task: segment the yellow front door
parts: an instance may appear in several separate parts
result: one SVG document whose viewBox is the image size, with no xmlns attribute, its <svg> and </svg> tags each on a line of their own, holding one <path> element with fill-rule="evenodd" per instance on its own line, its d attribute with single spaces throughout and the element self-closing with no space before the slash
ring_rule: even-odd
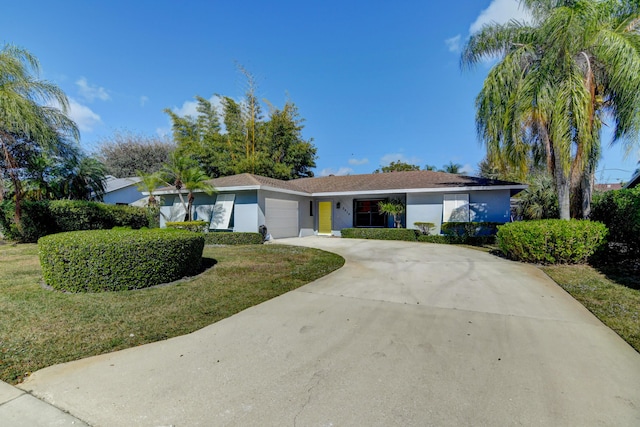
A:
<svg viewBox="0 0 640 427">
<path fill-rule="evenodd" d="M 318 230 L 318 234 L 331 234 L 332 228 L 332 202 L 319 202 Z"/>
</svg>

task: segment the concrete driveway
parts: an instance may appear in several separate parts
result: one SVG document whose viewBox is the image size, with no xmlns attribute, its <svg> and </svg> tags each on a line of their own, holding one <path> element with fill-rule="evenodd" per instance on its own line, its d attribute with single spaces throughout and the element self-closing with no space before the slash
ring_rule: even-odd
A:
<svg viewBox="0 0 640 427">
<path fill-rule="evenodd" d="M 312 237 L 281 240 L 277 243 L 315 247 L 338 253 L 347 258 L 346 266 L 324 278 L 186 336 L 44 369 L 34 374 L 20 387 L 95 426 L 488 426 L 515 425 L 564 426 L 640 426 L 640 355 L 536 268 L 504 260 L 481 252 L 454 246 Z"/>
</svg>

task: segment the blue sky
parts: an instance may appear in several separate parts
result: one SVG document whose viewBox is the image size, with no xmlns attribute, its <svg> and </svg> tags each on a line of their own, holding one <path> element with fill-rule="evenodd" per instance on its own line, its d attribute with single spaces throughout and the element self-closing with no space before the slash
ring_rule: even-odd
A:
<svg viewBox="0 0 640 427">
<path fill-rule="evenodd" d="M 96 149 L 100 141 L 119 130 L 152 135 L 169 133 L 170 123 L 163 109 L 170 108 L 179 113 L 194 113 L 193 96 L 213 97 L 217 93 L 240 99 L 246 83 L 235 67 L 239 62 L 257 78 L 259 97 L 281 107 L 289 95 L 305 119 L 304 138 L 313 138 L 318 150 L 316 175 L 369 173 L 393 160 L 440 167 L 451 161 L 464 165 L 465 172 L 474 172 L 485 151 L 475 136 L 474 100 L 489 69 L 487 64 L 463 73 L 459 66 L 459 47 L 471 33 L 486 22 L 525 19 L 515 0 L 385 1 L 212 1 L 107 1 L 67 0 L 60 2 L 23 0 L 4 4 L 0 17 L 1 41 L 24 47 L 39 58 L 45 79 L 55 82 L 67 93 L 72 103 L 71 115 L 81 128 L 82 144 L 89 152 Z M 638 148 L 625 159 L 621 147 L 605 148 L 596 178 L 602 183 L 629 179 L 640 156 Z M 607 147 L 610 139 L 607 134 L 603 139 Z"/>
</svg>

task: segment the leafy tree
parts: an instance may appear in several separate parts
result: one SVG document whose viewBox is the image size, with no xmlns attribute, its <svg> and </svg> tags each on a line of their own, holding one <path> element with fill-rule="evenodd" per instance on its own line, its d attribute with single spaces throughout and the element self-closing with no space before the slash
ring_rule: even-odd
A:
<svg viewBox="0 0 640 427">
<path fill-rule="evenodd" d="M 403 171 L 417 171 L 421 169 L 418 165 L 410 164 L 399 160 L 397 161 L 393 161 L 388 165 L 375 170 L 374 173 L 385 173 Z"/>
<path fill-rule="evenodd" d="M 311 140 L 305 140 L 302 135 L 303 121 L 295 104 L 288 100 L 282 109 L 277 108 L 267 102 L 269 109 L 268 120 L 263 119 L 261 106 L 257 99 L 257 87 L 253 76 L 240 66 L 240 70 L 247 80 L 247 90 L 242 101 L 238 102 L 227 96 L 219 96 L 221 107 L 221 114 L 206 98 L 196 97 L 198 104 L 196 117 L 181 117 L 170 110 L 164 110 L 171 118 L 174 138 L 179 155 L 194 158 L 209 176 L 216 177 L 248 172 L 281 179 L 290 179 L 313 176 L 312 168 L 316 166 L 317 150 Z M 224 126 L 224 134 L 221 129 L 220 118 Z"/>
<path fill-rule="evenodd" d="M 81 156 L 78 158 L 74 158 L 67 163 L 66 174 L 61 177 L 64 184 L 60 187 L 63 191 L 57 197 L 64 198 L 79 200 L 88 200 L 93 199 L 102 200 L 105 190 L 106 167 L 97 158 L 86 156 Z"/>
<path fill-rule="evenodd" d="M 614 131 L 614 142 L 622 142 L 629 150 L 637 138 L 640 128 L 640 13 L 638 1 L 592 0 L 522 0 L 520 4 L 532 13 L 534 20 L 532 25 L 514 21 L 504 24 L 487 25 L 478 33 L 472 36 L 466 45 L 461 60 L 463 66 L 471 66 L 489 58 L 499 57 L 499 61 L 490 71 L 476 100 L 478 134 L 486 145 L 488 157 L 497 165 L 513 167 L 523 178 L 528 169 L 530 159 L 543 162 L 552 176 L 558 196 L 559 214 L 563 220 L 571 217 L 571 194 L 574 198 L 573 216 L 588 215 L 594 174 L 600 151 L 600 132 L 604 115 L 610 115 Z"/>
<path fill-rule="evenodd" d="M 436 171 L 438 170 L 436 166 L 427 164 L 424 168 L 423 170 L 428 171 Z"/>
<path fill-rule="evenodd" d="M 379 202 L 378 206 L 380 214 L 385 214 L 392 215 L 394 220 L 395 225 L 396 229 L 401 227 L 401 216 L 405 211 L 405 207 L 401 200 L 393 199 L 395 200 L 383 201 Z"/>
<path fill-rule="evenodd" d="M 75 124 L 66 114 L 68 107 L 68 100 L 62 90 L 51 83 L 38 79 L 39 65 L 37 59 L 26 50 L 10 45 L 5 45 L 0 51 L 0 159 L 0 176 L 10 181 L 15 201 L 15 222 L 19 227 L 21 214 L 21 203 L 25 196 L 23 181 L 28 174 L 28 168 L 39 156 L 64 156 L 66 149 L 78 141 L 79 133 Z M 60 107 L 50 107 L 56 104 Z"/>
<path fill-rule="evenodd" d="M 161 138 L 128 132 L 118 131 L 111 136 L 102 140 L 99 144 L 98 158 L 104 163 L 109 174 L 121 178 L 136 176 L 137 171 L 141 171 L 145 173 L 151 173 L 159 171 L 164 163 L 168 161 L 169 154 L 175 149 L 175 145 L 169 141 Z"/>
</svg>

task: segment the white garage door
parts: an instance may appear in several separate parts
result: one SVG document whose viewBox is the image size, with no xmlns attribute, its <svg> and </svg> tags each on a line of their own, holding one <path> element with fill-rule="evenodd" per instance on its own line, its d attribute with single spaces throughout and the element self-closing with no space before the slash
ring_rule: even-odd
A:
<svg viewBox="0 0 640 427">
<path fill-rule="evenodd" d="M 293 237 L 297 237 L 299 233 L 298 226 L 298 202 L 295 201 L 265 198 L 265 224 L 269 233 L 275 238 Z"/>
</svg>

